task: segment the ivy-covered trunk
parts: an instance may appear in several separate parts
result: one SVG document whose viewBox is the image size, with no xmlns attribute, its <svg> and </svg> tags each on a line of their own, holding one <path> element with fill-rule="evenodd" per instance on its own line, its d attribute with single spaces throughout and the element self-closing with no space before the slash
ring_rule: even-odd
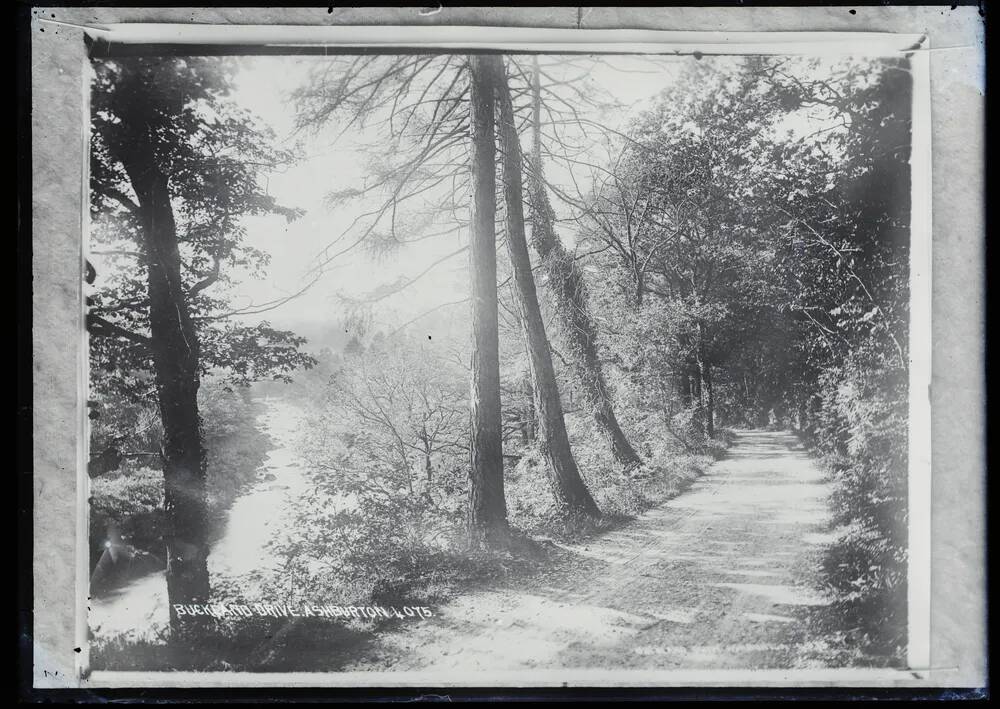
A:
<svg viewBox="0 0 1000 709">
<path fill-rule="evenodd" d="M 715 412 L 714 391 L 711 364 L 706 361 L 703 365 L 702 375 L 706 394 L 706 432 L 709 437 L 714 437 L 715 433 Z"/>
<path fill-rule="evenodd" d="M 571 450 L 549 345 L 534 282 L 524 227 L 522 177 L 522 157 L 505 70 L 499 57 L 489 57 L 490 64 L 497 77 L 504 200 L 506 208 L 506 239 L 513 269 L 521 322 L 528 348 L 541 448 L 547 460 L 551 489 L 558 505 L 567 511 L 599 516 L 600 512 L 581 477 Z"/>
<path fill-rule="evenodd" d="M 697 376 L 697 389 L 699 424 L 703 432 L 710 438 L 714 436 L 714 396 L 711 375 L 711 364 L 706 360 L 705 349 L 706 338 L 704 324 L 700 320 L 697 324 L 697 339 L 695 349 Z"/>
<path fill-rule="evenodd" d="M 509 543 L 509 530 L 504 490 L 502 449 L 495 215 L 495 162 L 494 101 L 495 79 L 488 65 L 488 56 L 470 56 L 471 95 L 472 159 L 471 165 L 473 192 L 470 244 L 470 267 L 473 341 L 471 389 L 471 448 L 469 488 L 468 528 L 472 548 L 502 547 Z"/>
<path fill-rule="evenodd" d="M 536 434 L 537 418 L 534 403 L 534 389 L 531 379 L 531 374 L 530 369 L 524 375 L 521 382 L 522 394 L 525 403 L 520 407 L 519 418 L 519 426 L 521 431 L 523 444 L 528 445 L 534 442 L 536 438 Z"/>
<path fill-rule="evenodd" d="M 164 482 L 165 539 L 167 555 L 166 574 L 171 623 L 176 629 L 178 622 L 174 604 L 204 604 L 209 596 L 207 521 L 205 489 L 205 461 L 197 399 L 199 384 L 199 342 L 186 302 L 175 223 L 166 177 L 156 164 L 151 146 L 139 142 L 122 159 L 138 199 L 140 223 L 146 260 L 149 298 L 150 342 L 163 429 L 162 455 Z"/>
<path fill-rule="evenodd" d="M 555 232 L 553 215 L 544 182 L 541 155 L 541 110 L 539 70 L 536 57 L 533 79 L 533 138 L 531 171 L 532 241 L 541 261 L 540 265 L 547 278 L 548 288 L 554 300 L 562 337 L 566 340 L 568 358 L 574 375 L 580 386 L 587 405 L 592 412 L 594 420 L 609 446 L 615 459 L 627 468 L 638 466 L 642 461 L 619 424 L 597 350 L 597 331 L 588 307 L 585 282 L 574 258 L 565 248 Z M 641 306 L 641 287 L 636 288 L 637 305 Z"/>
</svg>

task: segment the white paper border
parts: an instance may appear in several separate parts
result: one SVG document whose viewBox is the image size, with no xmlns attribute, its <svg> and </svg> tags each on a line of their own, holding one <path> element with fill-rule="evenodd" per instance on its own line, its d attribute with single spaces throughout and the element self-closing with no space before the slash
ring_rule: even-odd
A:
<svg viewBox="0 0 1000 709">
<path fill-rule="evenodd" d="M 932 277 L 932 170 L 931 109 L 928 52 L 917 52 L 911 57 L 912 85 L 911 161 L 910 278 L 910 320 L 907 350 L 909 354 L 908 527 L 907 600 L 907 665 L 922 677 L 933 671 L 930 652 L 931 558 L 931 433 Z"/>
<path fill-rule="evenodd" d="M 89 671 L 86 614 L 76 624 L 81 649 L 76 662 L 81 687 L 159 687 L 266 686 L 313 687 L 504 686 L 508 687 L 589 686 L 899 686 L 930 678 L 930 589 L 931 465 L 930 450 L 931 260 L 931 160 L 929 58 L 926 34 L 870 32 L 721 32 L 640 30 L 594 30 L 467 26 L 313 26 L 119 23 L 84 27 L 87 35 L 116 45 L 258 45 L 295 50 L 326 47 L 342 50 L 355 48 L 519 51 L 546 53 L 688 54 L 723 55 L 748 54 L 816 54 L 890 56 L 911 53 L 913 104 L 911 131 L 911 291 L 909 408 L 907 669 L 702 670 L 654 671 L 608 670 L 523 670 L 508 672 L 334 672 L 328 673 L 117 671 Z M 81 453 L 82 480 L 77 496 L 84 511 L 78 524 L 78 595 L 85 600 L 89 591 L 86 450 Z M 87 605 L 78 596 L 77 613 Z"/>
<path fill-rule="evenodd" d="M 449 50 L 489 50 L 494 51 L 681 54 L 698 52 L 705 54 L 839 54 L 890 55 L 916 49 L 925 35 L 872 32 L 724 32 L 599 29 L 595 30 L 469 26 L 378 26 L 362 25 L 308 26 L 118 23 L 87 28 L 87 35 L 113 44 L 238 45 L 260 45 L 265 47 L 294 49 L 331 47 L 339 50 L 374 47 L 383 50 L 429 48 Z"/>
</svg>

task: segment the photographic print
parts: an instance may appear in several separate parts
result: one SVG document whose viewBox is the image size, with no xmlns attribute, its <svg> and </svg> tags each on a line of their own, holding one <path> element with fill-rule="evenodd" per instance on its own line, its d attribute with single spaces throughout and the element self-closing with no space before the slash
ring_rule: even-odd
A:
<svg viewBox="0 0 1000 709">
<path fill-rule="evenodd" d="M 91 672 L 442 673 L 473 682 L 478 673 L 594 672 L 594 678 L 629 672 L 908 669 L 926 646 L 929 557 L 913 553 L 911 524 L 927 525 L 928 273 L 929 258 L 928 149 L 917 39 L 880 35 L 882 44 L 824 42 L 820 37 L 717 50 L 587 49 L 312 48 L 308 51 L 205 51 L 94 43 L 88 69 L 89 211 L 84 253 L 88 374 L 86 671 Z"/>
</svg>

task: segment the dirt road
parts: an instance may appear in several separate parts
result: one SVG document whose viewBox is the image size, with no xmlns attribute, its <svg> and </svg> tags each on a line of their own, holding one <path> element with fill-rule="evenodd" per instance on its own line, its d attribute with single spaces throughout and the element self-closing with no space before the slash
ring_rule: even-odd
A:
<svg viewBox="0 0 1000 709">
<path fill-rule="evenodd" d="M 747 431 L 740 432 L 726 459 L 712 466 L 687 492 L 618 529 L 583 545 L 567 547 L 568 559 L 549 572 L 531 577 L 527 584 L 467 594 L 435 609 L 434 618 L 405 624 L 381 636 L 344 670 L 503 670 L 601 667 L 637 669 L 817 667 L 829 663 L 828 639 L 811 636 L 805 617 L 809 609 L 828 602 L 816 591 L 815 568 L 825 543 L 828 487 L 820 471 L 790 433 Z"/>
</svg>

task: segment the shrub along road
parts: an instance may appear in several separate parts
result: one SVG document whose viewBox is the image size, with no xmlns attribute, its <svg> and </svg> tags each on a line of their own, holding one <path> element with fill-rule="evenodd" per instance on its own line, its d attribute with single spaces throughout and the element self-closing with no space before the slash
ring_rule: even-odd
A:
<svg viewBox="0 0 1000 709">
<path fill-rule="evenodd" d="M 633 669 L 709 668 L 780 668 L 839 665 L 836 638 L 822 636 L 809 621 L 810 614 L 829 604 L 816 586 L 816 572 L 824 546 L 830 542 L 827 480 L 793 435 L 779 432 L 742 431 L 724 460 L 715 464 L 683 494 L 618 529 L 582 544 L 565 546 L 565 559 L 553 568 L 517 584 L 469 593 L 438 607 L 431 619 L 403 623 L 378 637 L 343 670 L 472 670 L 491 671 L 593 667 Z"/>
</svg>

